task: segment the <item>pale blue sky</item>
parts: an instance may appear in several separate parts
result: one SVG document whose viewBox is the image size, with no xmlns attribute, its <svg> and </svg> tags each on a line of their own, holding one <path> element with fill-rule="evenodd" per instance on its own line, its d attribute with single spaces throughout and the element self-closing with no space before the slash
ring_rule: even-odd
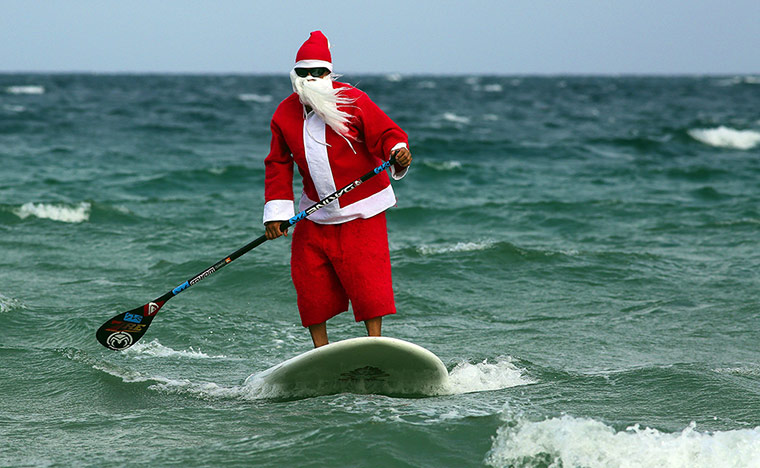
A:
<svg viewBox="0 0 760 468">
<path fill-rule="evenodd" d="M 335 71 L 352 73 L 453 74 L 715 74 L 760 73 L 760 0 L 654 0 L 398 1 L 348 1 L 316 0 L 301 2 L 272 0 L 265 2 L 234 0 L 197 1 L 161 0 L 0 0 L 0 72 L 22 71 L 284 73 L 292 66 L 296 50 L 312 30 L 322 29 L 331 40 Z"/>
</svg>

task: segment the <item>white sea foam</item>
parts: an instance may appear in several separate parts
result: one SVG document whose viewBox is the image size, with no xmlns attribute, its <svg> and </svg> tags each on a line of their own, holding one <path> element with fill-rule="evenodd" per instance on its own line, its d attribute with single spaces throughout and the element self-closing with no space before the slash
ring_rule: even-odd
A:
<svg viewBox="0 0 760 468">
<path fill-rule="evenodd" d="M 159 358 L 172 357 L 198 359 L 203 359 L 224 358 L 227 356 L 210 356 L 198 350 L 194 350 L 191 346 L 189 350 L 184 350 L 178 351 L 166 346 L 162 345 L 156 338 L 149 342 L 139 342 L 134 345 L 123 352 L 123 354 L 137 358 L 144 358 L 161 357 Z"/>
<path fill-rule="evenodd" d="M 462 163 L 458 161 L 435 161 L 425 160 L 422 165 L 438 170 L 448 171 L 451 170 L 458 169 L 462 167 Z"/>
<path fill-rule="evenodd" d="M 470 123 L 471 119 L 467 117 L 462 116 L 449 112 L 445 112 L 442 116 L 443 119 L 449 122 L 460 124 L 466 124 Z"/>
<path fill-rule="evenodd" d="M 272 101 L 273 97 L 270 95 L 262 95 L 251 93 L 246 93 L 244 94 L 238 94 L 238 98 L 243 101 L 261 103 L 268 103 Z"/>
<path fill-rule="evenodd" d="M 744 376 L 760 376 L 760 366 L 755 365 L 745 366 L 729 367 L 712 369 L 714 370 L 712 371 L 720 374 L 724 374 Z"/>
<path fill-rule="evenodd" d="M 617 431 L 613 428 L 593 419 L 577 418 L 567 415 L 538 422 L 520 421 L 516 424 L 508 424 L 499 429 L 486 462 L 495 467 L 518 466 L 533 466 L 606 468 L 610 467 L 679 468 L 760 467 L 760 428 L 715 432 L 699 432 L 694 422 L 679 433 L 666 433 L 650 428 L 642 428 L 638 425 L 631 426 L 624 431 Z"/>
<path fill-rule="evenodd" d="M 744 150 L 751 149 L 760 144 L 760 132 L 751 130 L 738 130 L 723 126 L 710 129 L 697 129 L 689 130 L 688 133 L 691 137 L 705 144 L 716 147 L 728 148 Z"/>
<path fill-rule="evenodd" d="M 74 206 L 68 206 L 60 204 L 30 203 L 32 202 L 23 205 L 18 209 L 13 212 L 22 219 L 33 216 L 38 218 L 70 223 L 79 223 L 88 221 L 90 216 L 91 204 L 87 202 L 82 202 Z"/>
<path fill-rule="evenodd" d="M 423 255 L 433 255 L 446 253 L 461 252 L 486 250 L 491 248 L 496 244 L 492 241 L 482 241 L 478 242 L 461 242 L 451 245 L 452 244 L 442 246 L 438 245 L 432 246 L 424 245 L 417 248 L 417 251 Z"/>
<path fill-rule="evenodd" d="M 0 313 L 8 312 L 15 309 L 24 308 L 22 303 L 16 299 L 7 297 L 1 294 L 0 295 Z"/>
<path fill-rule="evenodd" d="M 159 377 L 151 379 L 157 382 L 147 388 L 167 393 L 189 394 L 205 398 L 246 398 L 246 393 L 244 387 L 238 386 L 222 386 L 212 382 L 196 382 L 185 379 L 174 379 Z"/>
<path fill-rule="evenodd" d="M 10 112 L 19 113 L 23 112 L 27 109 L 23 106 L 15 105 L 3 105 L 3 109 L 4 109 Z"/>
<path fill-rule="evenodd" d="M 391 82 L 399 82 L 403 79 L 401 74 L 397 73 L 393 73 L 386 75 L 386 79 Z"/>
<path fill-rule="evenodd" d="M 488 92 L 502 92 L 503 88 L 501 84 L 495 83 L 491 83 L 493 84 L 487 84 L 483 86 L 483 91 Z"/>
<path fill-rule="evenodd" d="M 222 386 L 213 382 L 198 382 L 185 379 L 179 379 L 160 376 L 150 376 L 138 371 L 130 370 L 109 364 L 103 363 L 96 363 L 92 367 L 115 377 L 120 378 L 127 383 L 153 382 L 147 387 L 149 389 L 165 393 L 180 394 L 189 394 L 205 398 L 244 398 L 247 394 L 242 386 Z"/>
<path fill-rule="evenodd" d="M 525 375 L 525 370 L 515 366 L 510 357 L 498 359 L 495 363 L 489 363 L 487 360 L 477 364 L 461 363 L 454 367 L 449 374 L 449 390 L 451 394 L 456 394 L 498 390 L 523 385 L 532 384 L 536 382 Z"/>
<path fill-rule="evenodd" d="M 746 84 L 751 85 L 755 85 L 760 84 L 760 76 L 750 75 L 744 76 L 737 76 L 727 79 L 718 80 L 717 84 L 720 86 L 729 86 Z"/>
<path fill-rule="evenodd" d="M 6 87 L 6 92 L 12 94 L 16 94 L 39 95 L 45 93 L 45 89 L 43 86 L 35 85 L 18 85 Z"/>
</svg>

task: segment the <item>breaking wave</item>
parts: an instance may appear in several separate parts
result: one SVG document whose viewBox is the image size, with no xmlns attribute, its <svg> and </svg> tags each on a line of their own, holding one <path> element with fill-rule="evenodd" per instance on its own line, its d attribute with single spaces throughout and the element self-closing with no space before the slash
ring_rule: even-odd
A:
<svg viewBox="0 0 760 468">
<path fill-rule="evenodd" d="M 22 94 L 33 95 L 39 95 L 45 93 L 45 89 L 43 86 L 35 85 L 18 85 L 6 87 L 6 92 L 10 94 L 14 94 L 18 95 Z"/>
<path fill-rule="evenodd" d="M 631 466 L 643 468 L 709 468 L 758 466 L 757 462 L 760 458 L 760 428 L 714 432 L 699 432 L 693 422 L 679 433 L 666 433 L 636 424 L 620 431 L 593 419 L 577 418 L 566 415 L 538 422 L 523 420 L 507 424 L 499 429 L 486 462 L 495 467 L 533 467 L 537 466 L 601 468 Z"/>
<path fill-rule="evenodd" d="M 705 144 L 716 147 L 746 150 L 756 147 L 760 142 L 760 132 L 749 130 L 738 130 L 723 126 L 711 129 L 697 129 L 689 130 L 688 133 L 691 137 Z"/>
<path fill-rule="evenodd" d="M 69 206 L 58 204 L 32 203 L 31 202 L 23 205 L 18 209 L 13 212 L 22 219 L 32 216 L 42 219 L 48 219 L 56 221 L 71 223 L 81 223 L 89 220 L 91 208 L 91 204 L 87 202 L 82 202 L 74 206 Z"/>
</svg>

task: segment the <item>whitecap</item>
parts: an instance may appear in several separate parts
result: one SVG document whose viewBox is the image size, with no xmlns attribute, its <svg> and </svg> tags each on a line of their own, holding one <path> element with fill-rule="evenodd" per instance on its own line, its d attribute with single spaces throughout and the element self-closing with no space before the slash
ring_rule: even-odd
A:
<svg viewBox="0 0 760 468">
<path fill-rule="evenodd" d="M 16 299 L 7 297 L 1 294 L 0 295 L 0 313 L 8 312 L 15 309 L 24 308 L 22 303 Z"/>
<path fill-rule="evenodd" d="M 499 429 L 491 450 L 485 461 L 493 467 L 546 465 L 551 466 L 581 466 L 591 468 L 634 466 L 642 468 L 698 468 L 745 467 L 756 466 L 760 456 L 760 428 L 712 432 L 698 432 L 693 422 L 679 433 L 668 433 L 647 427 L 642 428 L 637 424 L 621 432 L 594 419 L 577 418 L 566 415 L 537 422 L 523 420 L 509 423 Z"/>
<path fill-rule="evenodd" d="M 398 73 L 393 73 L 386 75 L 385 79 L 391 82 L 400 82 L 402 79 L 402 75 Z"/>
<path fill-rule="evenodd" d="M 760 144 L 760 132 L 749 130 L 738 130 L 723 126 L 711 129 L 694 129 L 687 131 L 690 136 L 700 142 L 711 146 L 718 147 L 745 150 L 751 149 Z"/>
<path fill-rule="evenodd" d="M 4 105 L 3 108 L 8 111 L 10 112 L 19 113 L 23 112 L 27 109 L 23 106 L 13 105 Z"/>
<path fill-rule="evenodd" d="M 760 376 L 760 366 L 739 366 L 737 367 L 728 367 L 712 369 L 714 370 L 712 371 L 720 374 L 736 375 L 743 376 Z"/>
<path fill-rule="evenodd" d="M 48 219 L 56 221 L 71 223 L 80 223 L 89 220 L 91 204 L 87 202 L 82 202 L 72 207 L 60 204 L 56 204 L 34 203 L 30 202 L 23 205 L 18 209 L 13 212 L 22 219 L 32 216 L 42 219 Z"/>
<path fill-rule="evenodd" d="M 723 86 L 730 86 L 746 84 L 751 85 L 755 85 L 760 84 L 760 76 L 750 75 L 744 76 L 735 76 L 731 78 L 719 80 L 716 85 Z"/>
<path fill-rule="evenodd" d="M 458 161 L 424 161 L 422 164 L 433 169 L 437 170 L 448 171 L 462 168 L 462 163 Z"/>
<path fill-rule="evenodd" d="M 532 384 L 536 382 L 525 375 L 525 370 L 517 367 L 512 361 L 511 357 L 498 359 L 495 363 L 490 363 L 486 360 L 477 364 L 472 364 L 465 362 L 459 364 L 452 369 L 449 374 L 449 390 L 451 394 L 456 394 L 498 390 L 518 386 Z"/>
<path fill-rule="evenodd" d="M 199 359 L 225 358 L 227 356 L 210 356 L 198 350 L 194 350 L 191 346 L 189 350 L 178 351 L 166 346 L 162 345 L 156 338 L 149 342 L 138 342 L 133 346 L 123 351 L 123 355 L 132 356 L 136 358 L 148 358 L 157 357 L 161 358 L 172 357 Z"/>
<path fill-rule="evenodd" d="M 18 85 L 6 87 L 6 91 L 10 94 L 14 94 L 18 95 L 22 94 L 33 95 L 39 95 L 45 93 L 45 89 L 43 86 L 35 85 Z"/>
<path fill-rule="evenodd" d="M 251 93 L 245 93 L 243 94 L 239 94 L 238 97 L 241 101 L 261 103 L 268 103 L 272 101 L 273 97 L 270 95 L 262 95 Z"/>
<path fill-rule="evenodd" d="M 418 84 L 418 88 L 425 89 L 433 89 L 437 87 L 437 86 L 436 82 L 428 80 L 424 81 L 423 81 Z"/>
<path fill-rule="evenodd" d="M 487 84 L 483 86 L 483 91 L 488 92 L 502 92 L 503 90 L 502 84 L 494 83 L 492 84 Z"/>
<path fill-rule="evenodd" d="M 417 247 L 417 251 L 423 255 L 433 255 L 446 253 L 476 251 L 491 249 L 495 244 L 493 241 L 481 241 L 479 242 L 461 242 L 451 245 L 438 246 L 437 244 L 433 246 L 425 245 Z"/>
<path fill-rule="evenodd" d="M 246 398 L 246 393 L 243 386 L 222 386 L 213 382 L 196 382 L 186 379 L 174 379 L 162 377 L 155 377 L 151 379 L 157 382 L 147 388 L 165 393 L 186 394 L 194 395 L 203 398 Z"/>
<path fill-rule="evenodd" d="M 467 124 L 472 120 L 468 117 L 460 116 L 451 112 L 447 112 L 442 115 L 443 119 L 447 121 L 459 124 Z"/>
</svg>

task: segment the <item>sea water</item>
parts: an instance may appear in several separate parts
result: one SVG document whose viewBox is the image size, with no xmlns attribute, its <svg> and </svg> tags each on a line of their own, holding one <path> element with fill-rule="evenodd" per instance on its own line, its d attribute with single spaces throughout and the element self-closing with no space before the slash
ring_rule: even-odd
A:
<svg viewBox="0 0 760 468">
<path fill-rule="evenodd" d="M 425 398 L 406 399 L 372 395 L 341 394 L 305 399 L 263 397 L 244 383 L 248 376 L 310 349 L 309 333 L 300 326 L 289 271 L 289 237 L 267 242 L 166 304 L 141 342 L 124 352 L 107 351 L 95 339 L 95 330 L 111 316 L 149 302 L 262 234 L 264 159 L 269 148 L 269 117 L 291 88 L 287 76 L 79 75 L 5 74 L 0 83 L 0 466 L 220 466 L 471 467 L 759 467 L 760 453 L 760 78 L 753 76 L 637 77 L 423 76 L 344 76 L 367 93 L 409 133 L 414 162 L 407 178 L 393 182 L 399 204 L 387 212 L 398 314 L 384 319 L 384 334 L 421 345 L 438 355 L 450 371 L 451 393 Z M 363 335 L 363 326 L 344 313 L 328 323 L 332 341 Z"/>
</svg>

